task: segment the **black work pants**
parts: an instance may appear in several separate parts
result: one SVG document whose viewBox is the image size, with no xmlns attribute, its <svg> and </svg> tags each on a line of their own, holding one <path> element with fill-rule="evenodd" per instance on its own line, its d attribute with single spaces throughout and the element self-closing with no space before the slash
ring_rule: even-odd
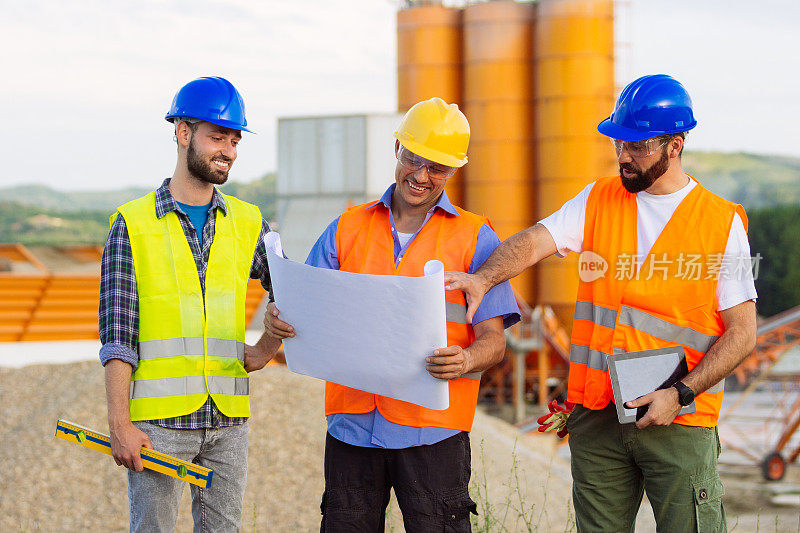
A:
<svg viewBox="0 0 800 533">
<path fill-rule="evenodd" d="M 321 507 L 322 515 L 321 532 L 352 532 L 367 533 L 384 531 L 386 509 L 393 486 L 403 517 L 406 533 L 427 532 L 471 532 L 469 512 L 477 514 L 476 506 L 469 496 L 468 487 L 471 471 L 469 433 L 462 432 L 437 443 L 401 449 L 391 449 L 360 447 L 347 444 L 327 434 L 324 465 L 325 487 Z"/>
</svg>

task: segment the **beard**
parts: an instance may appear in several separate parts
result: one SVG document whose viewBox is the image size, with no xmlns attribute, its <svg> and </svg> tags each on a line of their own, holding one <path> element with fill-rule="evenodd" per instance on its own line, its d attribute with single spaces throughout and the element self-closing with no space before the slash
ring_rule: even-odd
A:
<svg viewBox="0 0 800 533">
<path fill-rule="evenodd" d="M 212 163 L 203 159 L 194 147 L 193 138 L 191 138 L 187 150 L 187 165 L 189 173 L 194 177 L 200 181 L 216 185 L 223 185 L 227 180 L 230 167 L 231 159 L 221 155 L 216 156 L 213 158 L 230 163 L 228 169 L 224 170 L 214 167 Z"/>
<path fill-rule="evenodd" d="M 651 187 L 659 177 L 661 177 L 667 170 L 669 166 L 669 158 L 666 150 L 663 150 L 660 159 L 648 169 L 644 171 L 634 166 L 633 163 L 621 163 L 619 166 L 619 171 L 622 184 L 627 191 L 634 194 L 645 190 Z M 636 177 L 630 178 L 626 178 L 623 174 L 623 170 L 634 173 Z"/>
</svg>

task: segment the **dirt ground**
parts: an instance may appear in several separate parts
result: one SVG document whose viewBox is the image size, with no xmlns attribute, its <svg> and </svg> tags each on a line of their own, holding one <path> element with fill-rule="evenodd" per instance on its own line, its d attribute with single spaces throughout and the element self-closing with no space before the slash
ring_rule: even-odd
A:
<svg viewBox="0 0 800 533">
<path fill-rule="evenodd" d="M 729 527 L 729 531 L 746 532 L 800 532 L 800 467 L 796 464 L 789 467 L 783 481 L 769 483 L 764 481 L 759 467 L 754 465 L 746 466 L 721 466 L 720 470 L 726 493 L 724 499 Z M 778 504 L 775 498 L 776 494 L 788 494 L 789 503 Z"/>
<path fill-rule="evenodd" d="M 0 531 L 127 531 L 128 512 L 125 473 L 110 457 L 54 438 L 56 421 L 61 418 L 107 433 L 102 369 L 97 361 L 56 365 L 34 365 L 18 369 L 0 368 Z M 325 425 L 322 412 L 323 383 L 291 373 L 283 366 L 271 366 L 251 376 L 252 412 L 247 490 L 245 495 L 243 531 L 314 531 L 319 529 L 319 502 L 323 487 L 322 465 Z M 475 531 L 575 531 L 570 506 L 569 464 L 551 436 L 520 435 L 512 425 L 478 411 L 471 438 L 473 453 L 473 485 L 471 491 L 480 513 L 475 522 Z M 798 531 L 798 508 L 774 506 L 754 469 L 751 474 L 726 475 L 726 501 L 731 531 Z M 188 489 L 184 493 L 176 531 L 191 531 Z M 387 521 L 387 531 L 403 531 L 401 515 L 392 501 Z M 636 531 L 653 531 L 652 515 L 645 504 Z M 789 470 L 790 482 L 800 482 L 797 471 Z"/>
<path fill-rule="evenodd" d="M 94 361 L 59 365 L 34 365 L 18 369 L 0 369 L 0 531 L 127 531 L 128 505 L 124 470 L 109 457 L 53 437 L 57 419 L 62 418 L 107 433 L 102 367 Z M 247 490 L 244 505 L 243 531 L 313 531 L 319 528 L 319 503 L 323 488 L 322 466 L 325 426 L 322 410 L 323 386 L 320 381 L 290 373 L 285 367 L 271 366 L 250 376 L 252 409 Z M 475 475 L 474 498 L 479 504 L 482 520 L 490 531 L 503 530 L 502 517 L 507 531 L 527 529 L 526 523 L 539 524 L 543 531 L 568 529 L 568 467 L 562 459 L 548 469 L 554 440 L 523 436 L 516 442 L 517 432 L 511 425 L 479 412 L 472 436 Z M 188 489 L 184 493 L 176 531 L 191 531 Z M 402 531 L 402 519 L 393 501 L 386 530 Z M 544 501 L 553 502 L 553 509 L 542 507 Z M 526 504 L 520 507 L 518 494 Z"/>
</svg>

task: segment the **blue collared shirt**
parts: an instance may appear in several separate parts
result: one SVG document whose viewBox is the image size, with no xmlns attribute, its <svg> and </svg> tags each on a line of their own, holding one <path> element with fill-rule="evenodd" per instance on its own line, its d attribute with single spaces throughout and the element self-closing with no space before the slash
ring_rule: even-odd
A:
<svg viewBox="0 0 800 533">
<path fill-rule="evenodd" d="M 401 425 L 390 422 L 376 409 L 368 413 L 360 414 L 334 414 L 327 417 L 328 431 L 332 436 L 351 445 L 397 449 L 436 443 L 460 432 L 449 428 L 425 427 L 421 428 Z M 520 320 L 519 310 L 512 292 L 510 283 L 506 281 L 490 290 L 483 299 L 473 318 L 473 324 L 502 315 L 504 327 L 509 327 Z M 396 184 L 392 184 L 378 201 L 371 205 L 370 209 L 382 204 L 388 209 L 394 243 L 394 256 L 396 266 L 421 229 L 429 220 L 437 208 L 453 216 L 460 216 L 444 192 L 437 203 L 427 213 L 423 223 L 404 246 L 400 245 L 394 219 L 391 213 L 391 200 Z M 309 253 L 306 264 L 321 268 L 340 269 L 336 244 L 336 236 L 339 218 L 337 217 L 325 230 Z M 500 239 L 488 225 L 484 225 L 480 229 L 469 273 L 474 273 L 500 244 Z"/>
</svg>

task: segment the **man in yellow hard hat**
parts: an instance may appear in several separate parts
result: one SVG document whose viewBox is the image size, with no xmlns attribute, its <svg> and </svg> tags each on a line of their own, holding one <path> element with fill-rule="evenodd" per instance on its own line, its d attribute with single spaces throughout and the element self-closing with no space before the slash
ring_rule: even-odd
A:
<svg viewBox="0 0 800 533">
<path fill-rule="evenodd" d="M 467 492 L 471 469 L 469 436 L 476 406 L 481 373 L 503 359 L 505 344 L 503 329 L 519 321 L 519 312 L 508 282 L 493 289 L 484 299 L 471 324 L 466 322 L 466 302 L 462 293 L 447 293 L 447 346 L 436 350 L 426 359 L 429 374 L 449 382 L 450 408 L 440 411 L 326 382 L 325 409 L 328 426 L 325 459 L 325 491 L 322 501 L 322 531 L 383 531 L 385 511 L 392 486 L 402 511 L 406 531 L 470 531 L 469 514 L 477 508 Z M 468 160 L 469 124 L 456 105 L 434 98 L 410 108 L 395 135 L 396 168 L 395 181 L 378 201 L 351 208 L 332 222 L 314 245 L 306 263 L 317 267 L 369 274 L 421 276 L 427 260 L 440 259 L 447 269 L 473 273 L 500 242 L 486 219 L 452 205 L 443 189 L 448 178 Z M 293 328 L 278 318 L 278 310 L 270 303 L 265 321 L 268 334 L 279 339 L 294 336 Z M 415 328 L 414 315 L 402 327 Z"/>
</svg>

